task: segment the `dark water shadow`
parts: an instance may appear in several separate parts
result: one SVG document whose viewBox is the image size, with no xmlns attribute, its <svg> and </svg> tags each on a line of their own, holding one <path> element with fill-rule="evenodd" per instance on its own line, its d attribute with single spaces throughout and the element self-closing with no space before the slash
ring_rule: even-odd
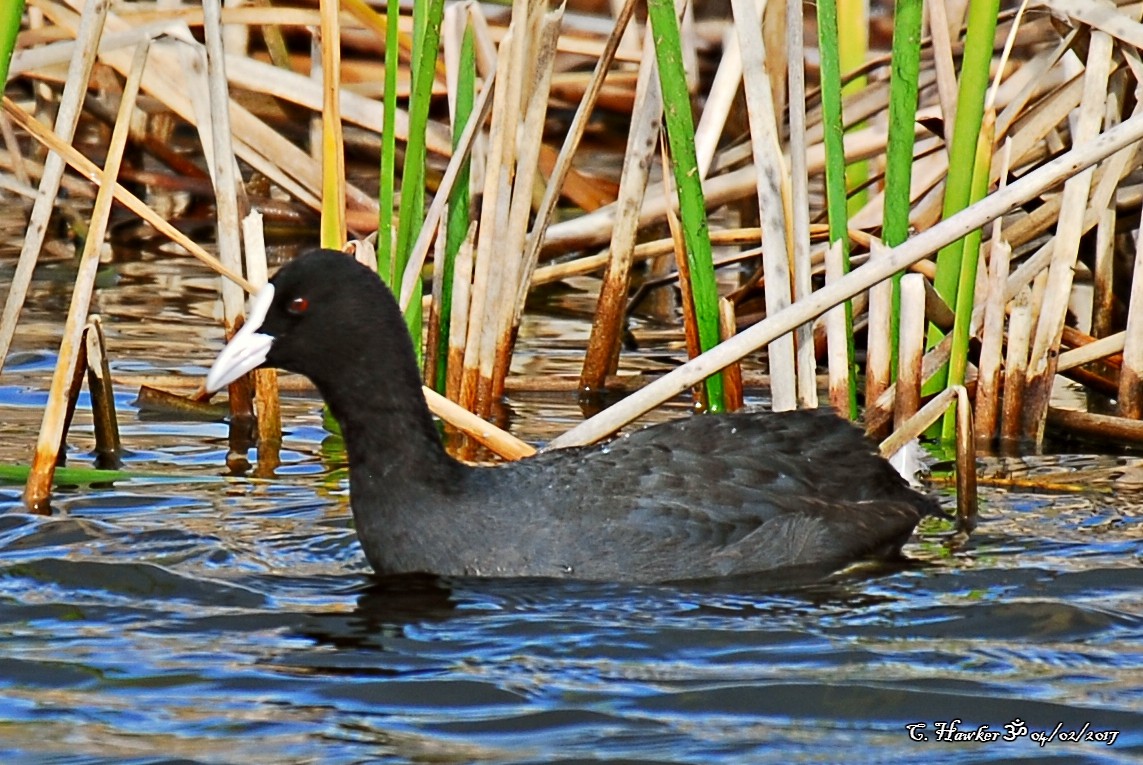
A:
<svg viewBox="0 0 1143 765">
<path fill-rule="evenodd" d="M 924 569 L 932 564 L 903 558 L 899 561 L 865 564 L 839 572 L 808 567 L 740 577 L 654 584 L 634 584 L 546 578 L 501 578 L 443 577 L 423 574 L 367 577 L 356 592 L 356 606 L 352 612 L 309 614 L 296 633 L 323 645 L 341 648 L 386 647 L 386 638 L 404 636 L 406 627 L 443 622 L 481 612 L 520 615 L 543 612 L 579 615 L 587 621 L 592 613 L 619 613 L 653 607 L 662 617 L 664 608 L 679 615 L 742 618 L 776 616 L 825 608 L 859 609 L 892 601 L 892 596 L 869 589 L 870 582 L 905 570 Z"/>
</svg>

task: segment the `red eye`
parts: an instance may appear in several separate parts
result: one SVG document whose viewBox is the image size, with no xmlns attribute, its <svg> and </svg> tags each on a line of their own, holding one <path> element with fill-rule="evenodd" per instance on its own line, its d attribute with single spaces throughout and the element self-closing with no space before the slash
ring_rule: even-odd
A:
<svg viewBox="0 0 1143 765">
<path fill-rule="evenodd" d="M 307 298 L 303 297 L 297 297 L 290 301 L 287 311 L 294 315 L 302 315 L 309 309 L 309 302 Z"/>
</svg>

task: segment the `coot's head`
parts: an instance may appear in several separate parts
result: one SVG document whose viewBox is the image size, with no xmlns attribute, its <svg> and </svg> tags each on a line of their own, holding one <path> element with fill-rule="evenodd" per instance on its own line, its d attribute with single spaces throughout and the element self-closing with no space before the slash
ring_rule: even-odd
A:
<svg viewBox="0 0 1143 765">
<path fill-rule="evenodd" d="M 407 334 L 392 296 L 373 272 L 344 253 L 331 250 L 316 250 L 300 256 L 281 268 L 264 288 L 253 298 L 245 323 L 219 355 L 207 375 L 206 387 L 209 392 L 217 391 L 247 372 L 260 367 L 273 367 L 306 375 L 321 388 L 330 376 L 359 364 L 367 339 L 396 335 L 394 353 L 402 353 L 401 344 L 408 344 Z"/>
</svg>

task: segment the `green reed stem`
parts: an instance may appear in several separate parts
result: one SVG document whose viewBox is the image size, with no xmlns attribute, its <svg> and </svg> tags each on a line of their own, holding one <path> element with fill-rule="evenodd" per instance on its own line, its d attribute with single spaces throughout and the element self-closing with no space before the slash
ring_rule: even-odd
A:
<svg viewBox="0 0 1143 765">
<path fill-rule="evenodd" d="M 20 27 L 24 6 L 24 0 L 10 0 L 0 4 L 0 35 L 0 89 L 6 83 L 11 59 Z"/>
<path fill-rule="evenodd" d="M 839 71 L 845 76 L 859 69 L 865 63 L 868 53 L 869 25 L 867 0 L 835 0 L 838 18 L 838 29 L 846 29 L 846 34 L 838 38 Z M 847 198 L 847 212 L 853 215 L 864 206 L 868 199 L 869 163 L 864 160 L 859 160 L 846 165 L 846 189 L 855 191 Z M 867 76 L 849 78 L 841 89 L 842 96 L 861 91 L 868 84 Z M 864 127 L 863 122 L 849 127 L 851 131 Z"/>
<path fill-rule="evenodd" d="M 443 0 L 414 3 L 414 37 L 412 71 L 412 86 L 409 109 L 409 132 L 402 175 L 401 198 L 395 255 L 393 265 L 394 285 L 400 284 L 424 214 L 425 199 L 424 184 L 426 164 L 426 134 L 432 86 L 435 76 L 441 24 L 443 16 Z M 422 355 L 421 331 L 422 319 L 421 296 L 422 288 L 419 280 L 405 314 L 406 323 L 413 338 L 419 362 Z"/>
<path fill-rule="evenodd" d="M 443 394 L 446 388 L 451 308 L 455 270 L 455 259 L 464 241 L 470 221 L 470 160 L 464 160 L 450 195 L 446 225 L 441 297 L 441 304 L 439 308 L 439 326 L 434 386 L 437 391 Z M 473 31 L 470 24 L 465 30 L 460 54 L 453 136 L 453 146 L 455 151 L 474 106 L 476 70 L 475 65 L 475 47 Z"/>
<path fill-rule="evenodd" d="M 836 0 L 821 0 L 818 4 L 818 24 L 821 65 L 821 92 L 824 133 L 827 210 L 830 242 L 841 242 L 844 272 L 850 271 L 850 258 L 843 130 L 841 68 L 838 32 L 838 10 Z M 858 416 L 852 302 L 847 300 L 844 305 L 846 322 L 849 414 L 852 420 Z"/>
<path fill-rule="evenodd" d="M 961 257 L 961 269 L 958 282 L 952 343 L 948 368 L 948 386 L 964 384 L 968 362 L 971 319 L 973 309 L 982 235 L 982 229 L 976 229 L 964 238 L 964 246 Z M 985 118 L 977 143 L 971 192 L 969 205 L 985 198 L 989 188 L 995 124 L 994 114 L 989 113 Z M 955 402 L 945 413 L 942 424 L 942 440 L 950 442 L 956 439 L 956 407 Z"/>
<path fill-rule="evenodd" d="M 694 125 L 683 62 L 679 28 L 673 0 L 648 0 L 648 16 L 653 29 L 668 141 L 679 200 L 680 216 L 685 242 L 700 348 L 705 352 L 720 342 L 718 297 L 704 200 L 694 142 Z M 712 413 L 725 409 L 722 377 L 717 373 L 705 381 L 708 408 Z"/>
<path fill-rule="evenodd" d="M 218 482 L 223 480 L 222 476 L 183 474 L 168 472 L 162 472 L 127 470 L 107 470 L 95 468 L 66 466 L 56 466 L 52 481 L 55 486 L 108 484 L 119 481 L 138 480 L 158 481 L 176 483 Z M 0 464 L 0 484 L 22 484 L 26 482 L 30 471 L 30 466 L 23 464 Z"/>
<path fill-rule="evenodd" d="M 326 102 L 321 117 L 321 187 L 320 243 L 322 247 L 337 249 L 345 244 L 347 233 L 346 219 L 344 143 L 339 101 L 340 73 L 340 29 L 338 21 L 338 0 L 321 0 L 321 34 L 323 98 Z"/>
<path fill-rule="evenodd" d="M 970 0 L 966 40 L 958 93 L 956 121 L 949 153 L 949 169 L 944 198 L 943 215 L 946 219 L 967 207 L 972 196 L 975 159 L 984 111 L 984 101 L 989 84 L 999 0 Z M 938 253 L 934 288 L 950 307 L 956 306 L 958 285 L 961 280 L 964 243 L 962 239 L 945 247 Z M 930 381 L 924 390 L 928 393 L 945 388 L 949 371 L 946 364 Z M 934 327 L 929 328 L 929 345 L 935 345 L 944 335 Z"/>
<path fill-rule="evenodd" d="M 894 247 L 905 241 L 909 232 L 910 195 L 915 137 L 915 118 L 917 109 L 923 0 L 897 0 L 894 18 L 890 81 L 888 141 L 886 155 L 884 206 L 882 238 L 887 246 Z M 901 273 L 893 277 L 892 309 L 890 318 L 891 376 L 897 377 Z"/>
<path fill-rule="evenodd" d="M 401 275 L 394 272 L 392 232 L 395 197 L 396 159 L 396 135 L 392 127 L 395 123 L 397 107 L 397 75 L 399 67 L 398 27 L 399 15 L 399 0 L 388 0 L 386 11 L 386 26 L 384 64 L 385 70 L 383 102 L 383 126 L 381 138 L 380 181 L 378 197 L 379 213 L 376 251 L 379 274 L 384 282 L 393 288 L 400 284 Z"/>
</svg>

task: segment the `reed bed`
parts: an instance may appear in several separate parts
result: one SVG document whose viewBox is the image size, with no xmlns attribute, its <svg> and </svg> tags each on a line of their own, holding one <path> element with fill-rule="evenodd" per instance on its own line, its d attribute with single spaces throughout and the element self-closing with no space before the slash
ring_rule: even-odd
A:
<svg viewBox="0 0 1143 765">
<path fill-rule="evenodd" d="M 745 357 L 763 363 L 774 409 L 817 405 L 819 371 L 829 371 L 829 403 L 879 438 L 943 418 L 929 436 L 1019 447 L 1040 445 L 1047 429 L 1136 443 L 1143 406 L 1143 256 L 1139 255 L 1142 29 L 1139 5 L 1047 0 L 1033 8 L 987 0 L 902 0 L 870 20 L 854 4 L 732 1 L 717 11 L 664 0 L 613 2 L 608 9 L 518 0 L 509 8 L 472 2 L 366 2 L 150 3 L 103 0 L 28 0 L 26 10 L 0 16 L 0 44 L 13 51 L 1 117 L 3 186 L 31 195 L 29 230 L 0 325 L 0 365 L 8 350 L 59 187 L 82 178 L 97 186 L 83 257 L 102 244 L 107 210 L 117 200 L 222 276 L 228 332 L 239 322 L 242 294 L 265 281 L 260 218 L 330 247 L 352 243 L 401 297 L 438 414 L 453 401 L 485 418 L 509 387 L 512 352 L 531 288 L 574 276 L 600 275 L 597 312 L 577 386 L 588 395 L 614 384 L 633 295 L 657 288 L 681 326 L 691 359 L 555 439 L 551 447 L 602 439 L 664 401 L 689 390 L 710 411 L 739 405 Z M 143 172 L 122 156 L 126 146 L 151 158 L 148 181 L 217 202 L 217 257 L 191 241 L 120 183 Z M 87 276 L 77 285 L 52 397 L 65 401 L 91 291 Z M 32 504 L 46 497 L 63 419 L 49 408 L 28 494 Z M 110 115 L 113 133 L 97 162 L 72 142 L 78 124 L 99 125 Z M 202 154 L 188 160 L 162 148 L 180 123 L 196 126 Z M 1066 378 L 1088 393 L 1088 408 L 1061 411 L 1052 394 Z M 509 438 L 498 449 L 517 457 L 532 449 Z M 468 421 L 465 431 L 490 436 L 493 427 Z"/>
</svg>

